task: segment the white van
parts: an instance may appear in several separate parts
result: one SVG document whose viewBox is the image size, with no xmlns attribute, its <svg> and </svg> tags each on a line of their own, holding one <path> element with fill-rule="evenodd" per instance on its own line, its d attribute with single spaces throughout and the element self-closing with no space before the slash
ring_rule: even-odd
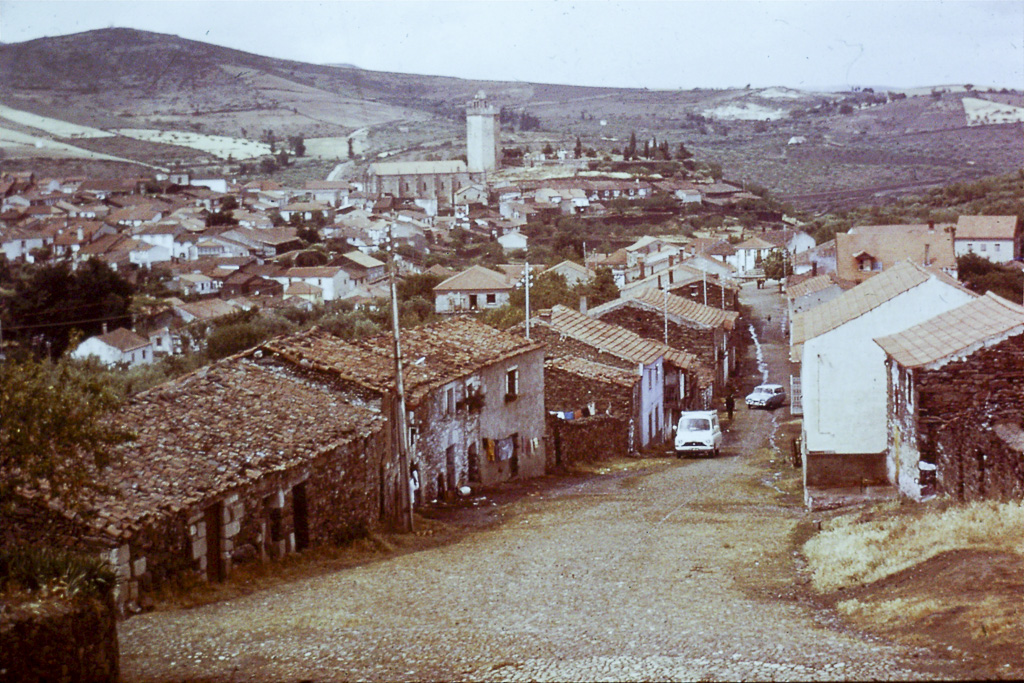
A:
<svg viewBox="0 0 1024 683">
<path fill-rule="evenodd" d="M 691 411 L 682 413 L 675 429 L 674 449 L 678 458 L 694 453 L 709 456 L 719 456 L 723 436 L 719 424 L 717 412 L 713 411 Z"/>
</svg>

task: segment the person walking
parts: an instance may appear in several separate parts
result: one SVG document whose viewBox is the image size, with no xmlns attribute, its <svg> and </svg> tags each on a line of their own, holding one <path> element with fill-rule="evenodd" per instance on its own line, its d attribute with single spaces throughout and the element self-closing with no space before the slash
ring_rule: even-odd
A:
<svg viewBox="0 0 1024 683">
<path fill-rule="evenodd" d="M 725 405 L 727 413 L 728 419 L 732 422 L 735 406 L 735 400 L 733 394 L 729 393 L 725 400 Z"/>
</svg>

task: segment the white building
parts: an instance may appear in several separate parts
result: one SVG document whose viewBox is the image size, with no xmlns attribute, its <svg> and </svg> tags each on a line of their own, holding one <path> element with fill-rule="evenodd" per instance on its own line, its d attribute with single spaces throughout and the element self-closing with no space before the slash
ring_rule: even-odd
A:
<svg viewBox="0 0 1024 683">
<path fill-rule="evenodd" d="M 803 472 L 806 504 L 814 508 L 816 492 L 829 489 L 866 489 L 871 485 L 884 486 L 893 480 L 886 473 L 887 424 L 887 402 L 885 353 L 873 340 L 905 329 L 965 303 L 975 296 L 947 275 L 903 261 L 869 279 L 831 301 L 794 316 L 791 327 L 791 360 L 801 362 Z"/>
<path fill-rule="evenodd" d="M 955 229 L 954 251 L 956 258 L 972 252 L 995 263 L 1005 263 L 1020 257 L 1022 252 L 1022 244 L 1021 232 L 1017 216 L 1009 215 L 1007 216 L 960 216 Z"/>
<path fill-rule="evenodd" d="M 129 367 L 141 364 L 148 364 L 153 362 L 153 349 L 150 341 L 124 328 L 119 328 L 109 333 L 89 338 L 80 344 L 71 354 L 72 358 L 81 359 L 93 356 L 106 365 L 113 365 L 125 362 Z"/>
</svg>

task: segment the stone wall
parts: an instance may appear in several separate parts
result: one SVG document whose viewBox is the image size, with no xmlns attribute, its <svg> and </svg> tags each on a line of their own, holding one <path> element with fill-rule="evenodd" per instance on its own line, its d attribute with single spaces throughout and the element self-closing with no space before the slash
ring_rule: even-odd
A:
<svg viewBox="0 0 1024 683">
<path fill-rule="evenodd" d="M 674 322 L 670 318 L 668 325 L 668 345 L 673 348 L 695 354 L 705 367 L 704 377 L 714 377 L 713 396 L 720 396 L 724 385 L 721 381 L 724 375 L 721 365 L 726 361 L 722 351 L 724 332 L 715 328 L 710 328 Z M 604 322 L 620 326 L 648 339 L 662 343 L 665 339 L 665 323 L 663 315 L 647 310 L 629 306 L 622 306 L 601 315 L 599 319 Z M 688 387 L 692 387 L 694 380 L 698 385 L 696 390 L 690 390 L 688 396 L 683 399 L 687 409 L 701 409 L 699 397 L 707 387 L 701 385 L 698 372 L 688 373 Z"/>
<path fill-rule="evenodd" d="M 49 600 L 41 602 L 41 607 L 32 610 L 7 606 L 0 615 L 0 680 L 24 683 L 116 682 L 119 676 L 119 656 L 115 609 L 110 595 L 103 599 Z"/>
<path fill-rule="evenodd" d="M 573 466 L 578 463 L 605 460 L 630 454 L 630 429 L 629 420 L 611 415 L 599 415 L 569 420 L 548 415 L 548 426 L 553 452 L 552 465 L 557 469 Z"/>
<path fill-rule="evenodd" d="M 939 492 L 962 501 L 987 499 L 1014 500 L 1024 499 L 1024 423 L 1004 422 L 989 426 L 975 423 L 969 416 L 951 420 L 939 434 L 936 441 L 937 488 Z"/>
<path fill-rule="evenodd" d="M 739 311 L 738 293 L 734 290 L 720 286 L 717 282 L 709 278 L 706 283 L 707 297 L 704 296 L 705 284 L 702 280 L 674 286 L 670 283 L 667 288 L 670 294 L 690 299 L 695 302 L 710 306 L 726 310 Z"/>
<path fill-rule="evenodd" d="M 1021 458 L 993 432 L 994 424 L 1020 424 L 1024 407 L 1024 335 L 1016 335 L 935 370 L 917 369 L 912 371 L 916 409 L 916 437 L 921 462 L 935 464 L 938 491 L 960 498 L 1003 497 L 1019 497 Z"/>
<path fill-rule="evenodd" d="M 852 454 L 804 453 L 804 484 L 806 488 L 852 488 L 888 485 L 885 453 L 873 454 Z"/>
<path fill-rule="evenodd" d="M 113 598 L 120 613 L 137 611 L 145 605 L 147 593 L 167 583 L 190 577 L 213 581 L 223 580 L 238 564 L 274 558 L 312 546 L 341 543 L 364 535 L 376 524 L 387 521 L 392 501 L 398 494 L 385 430 L 379 430 L 366 437 L 356 437 L 299 466 L 281 471 L 264 473 L 245 487 L 213 496 L 182 510 L 156 510 L 127 529 L 111 528 L 99 534 L 94 526 L 80 526 L 67 521 L 54 512 L 26 504 L 3 518 L 4 542 L 67 546 L 102 555 L 111 565 L 118 579 Z"/>
</svg>

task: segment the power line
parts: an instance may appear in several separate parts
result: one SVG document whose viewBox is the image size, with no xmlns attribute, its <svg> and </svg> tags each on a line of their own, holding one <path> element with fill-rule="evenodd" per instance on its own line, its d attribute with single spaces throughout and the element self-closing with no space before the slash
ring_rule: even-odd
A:
<svg viewBox="0 0 1024 683">
<path fill-rule="evenodd" d="M 75 321 L 48 323 L 43 323 L 31 325 L 12 326 L 8 325 L 5 329 L 9 331 L 12 330 L 28 330 L 41 328 L 71 326 L 80 325 L 86 323 L 103 322 L 107 322 L 129 318 L 130 320 L 131 315 L 127 313 L 122 315 L 110 317 L 80 320 Z"/>
</svg>

